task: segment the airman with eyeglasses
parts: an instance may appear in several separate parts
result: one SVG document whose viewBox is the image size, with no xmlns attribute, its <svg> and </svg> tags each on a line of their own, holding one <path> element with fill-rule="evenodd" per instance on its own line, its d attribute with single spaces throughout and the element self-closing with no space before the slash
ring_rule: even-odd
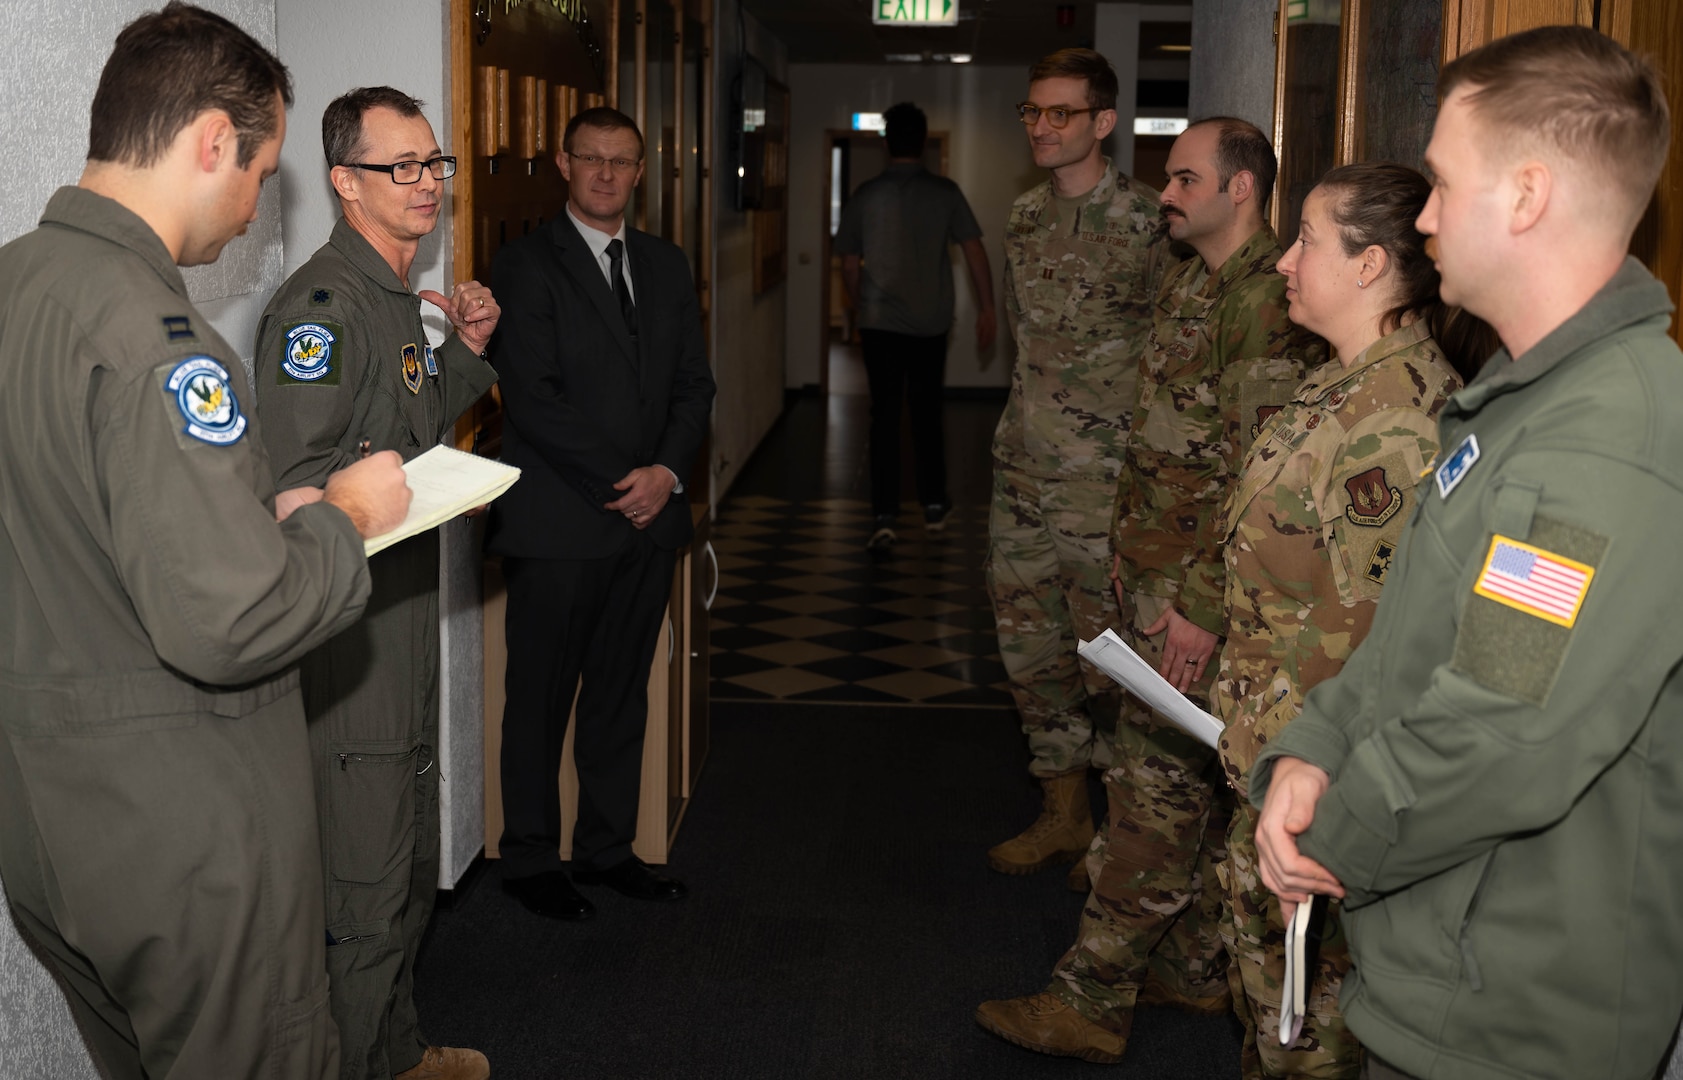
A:
<svg viewBox="0 0 1683 1080">
<path fill-rule="evenodd" d="M 430 173 L 434 180 L 450 179 L 456 172 L 457 160 L 454 156 L 438 155 L 429 158 L 425 161 L 415 160 L 400 161 L 389 165 L 369 163 L 351 163 L 344 167 L 388 173 L 393 182 L 400 185 L 416 184 L 420 181 L 423 170 Z"/>
<path fill-rule="evenodd" d="M 605 158 L 599 155 L 590 153 L 578 153 L 568 150 L 563 152 L 587 170 L 598 170 L 605 162 L 616 173 L 627 173 L 641 165 L 641 158 L 634 159 L 623 157 Z"/>
</svg>

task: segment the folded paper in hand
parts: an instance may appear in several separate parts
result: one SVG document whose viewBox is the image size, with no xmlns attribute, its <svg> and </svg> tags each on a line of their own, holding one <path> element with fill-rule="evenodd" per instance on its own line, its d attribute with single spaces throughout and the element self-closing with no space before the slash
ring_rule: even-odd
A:
<svg viewBox="0 0 1683 1080">
<path fill-rule="evenodd" d="M 1306 985 L 1308 978 L 1306 967 L 1306 938 L 1316 898 L 1311 896 L 1310 901 L 1298 904 L 1293 917 L 1287 924 L 1284 980 L 1281 988 L 1282 1004 L 1280 1018 L 1279 1039 L 1281 1046 L 1291 1046 L 1300 1035 L 1306 1008 Z"/>
<path fill-rule="evenodd" d="M 1215 747 L 1224 727 L 1221 721 L 1186 698 L 1109 628 L 1092 640 L 1079 642 L 1078 654 L 1094 665 L 1156 712 L 1211 747 Z"/>
<path fill-rule="evenodd" d="M 435 528 L 473 508 L 486 504 L 506 492 L 520 475 L 519 469 L 440 444 L 403 465 L 413 497 L 404 521 L 394 529 L 365 541 L 365 554 L 371 555 L 403 540 Z"/>
</svg>

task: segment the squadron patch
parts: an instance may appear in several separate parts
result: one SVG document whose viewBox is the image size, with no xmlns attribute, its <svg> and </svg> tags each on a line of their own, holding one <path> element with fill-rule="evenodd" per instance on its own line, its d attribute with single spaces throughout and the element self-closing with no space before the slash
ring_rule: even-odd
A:
<svg viewBox="0 0 1683 1080">
<path fill-rule="evenodd" d="M 1469 433 L 1452 454 L 1436 469 L 1435 482 L 1441 499 L 1446 499 L 1478 459 L 1480 452 L 1476 435 Z"/>
<path fill-rule="evenodd" d="M 419 357 L 419 351 L 416 344 L 411 343 L 403 346 L 401 350 L 401 364 L 404 383 L 408 390 L 413 394 L 418 394 L 422 383 L 422 369 Z"/>
<path fill-rule="evenodd" d="M 320 322 L 303 322 L 290 327 L 286 332 L 282 359 L 276 380 L 278 385 L 293 382 L 334 385 L 339 382 L 338 370 L 334 360 L 334 350 L 340 329 L 337 325 Z"/>
<path fill-rule="evenodd" d="M 429 344 L 424 347 L 424 359 L 426 374 L 430 377 L 437 377 L 438 373 L 438 368 L 433 348 Z"/>
<path fill-rule="evenodd" d="M 1378 466 L 1347 479 L 1344 485 L 1350 499 L 1345 515 L 1353 524 L 1369 527 L 1380 527 L 1395 516 L 1402 506 L 1403 498 L 1399 489 L 1389 484 L 1383 466 Z"/>
<path fill-rule="evenodd" d="M 188 316 L 166 316 L 161 319 L 166 341 L 173 342 L 197 339 Z"/>
<path fill-rule="evenodd" d="M 165 381 L 165 389 L 172 395 L 186 424 L 183 433 L 201 441 L 215 445 L 230 445 L 238 441 L 247 427 L 247 419 L 241 411 L 229 382 L 228 370 L 212 357 L 197 354 L 184 360 L 174 367 Z"/>
<path fill-rule="evenodd" d="M 1376 544 L 1370 556 L 1364 576 L 1376 583 L 1382 585 L 1394 558 L 1396 549 L 1393 544 L 1385 540 L 1380 540 Z"/>
<path fill-rule="evenodd" d="M 1563 627 L 1573 627 L 1595 572 L 1594 567 L 1532 545 L 1497 534 L 1493 540 L 1482 571 L 1474 586 L 1474 593 Z"/>
</svg>

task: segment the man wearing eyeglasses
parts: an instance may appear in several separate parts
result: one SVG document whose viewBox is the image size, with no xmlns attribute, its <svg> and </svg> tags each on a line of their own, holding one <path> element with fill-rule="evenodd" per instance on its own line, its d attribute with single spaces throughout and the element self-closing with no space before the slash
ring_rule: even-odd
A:
<svg viewBox="0 0 1683 1080">
<path fill-rule="evenodd" d="M 694 533 L 684 487 L 709 426 L 714 391 L 688 259 L 678 247 L 627 226 L 624 215 L 643 168 L 643 139 L 633 120 L 612 108 L 592 108 L 569 121 L 556 162 L 567 183 L 567 203 L 544 226 L 504 246 L 494 260 L 493 279 L 508 306 L 492 355 L 499 374 L 505 413 L 503 460 L 522 469 L 522 481 L 491 508 L 486 548 L 501 558 L 507 586 L 507 669 L 501 752 L 504 828 L 499 844 L 505 889 L 535 915 L 564 920 L 588 919 L 595 909 L 572 885 L 605 886 L 637 900 L 672 902 L 685 897 L 685 885 L 651 869 L 634 856 L 649 673 L 671 588 L 677 551 Z M 576 690 L 574 759 L 580 790 L 569 877 L 560 865 L 559 762 Z"/>
<path fill-rule="evenodd" d="M 456 286 L 451 295 L 409 288 L 419 241 L 435 228 L 456 159 L 443 155 L 417 100 L 389 87 L 357 88 L 330 103 L 323 116 L 323 144 L 342 215 L 329 240 L 275 293 L 260 322 L 255 359 L 257 405 L 275 476 L 284 486 L 315 485 L 373 450 L 395 450 L 407 461 L 444 440 L 456 419 L 496 381 L 484 353 L 500 312 L 489 289 L 472 280 Z M 331 1011 L 340 1031 L 344 1080 L 456 1080 L 489 1076 L 487 1060 L 474 1050 L 432 1046 L 419 1032 L 411 984 L 415 954 L 434 903 L 439 872 L 438 771 L 434 760 L 438 721 L 438 533 L 429 531 L 370 558 L 373 591 L 364 620 L 306 656 L 300 665 L 323 837 Z M 419 309 L 423 299 L 445 312 L 455 332 L 436 349 L 429 345 Z"/>
<path fill-rule="evenodd" d="M 1030 72 L 1029 98 L 1017 106 L 1035 164 L 1049 171 L 1049 180 L 1016 199 L 1005 234 L 1004 307 L 1017 350 L 1010 395 L 993 440 L 994 480 L 987 569 L 1000 649 L 1031 754 L 1030 771 L 1043 787 L 1043 811 L 1024 832 L 987 852 L 993 870 L 1022 875 L 1077 861 L 1094 833 L 1085 780 L 1095 752 L 1095 718 L 1109 727 L 1119 709 L 1116 691 L 1105 676 L 1077 659 L 1077 638 L 1091 639 L 1119 620 L 1105 569 L 1110 565 L 1108 534 L 1138 380 L 1139 361 L 1151 327 L 1151 302 L 1167 256 L 1165 228 L 1154 189 L 1120 173 L 1101 151 L 1101 142 L 1116 126 L 1117 76 L 1106 58 L 1088 49 L 1065 49 L 1045 57 Z M 1071 887 L 1087 888 L 1078 863 Z"/>
</svg>

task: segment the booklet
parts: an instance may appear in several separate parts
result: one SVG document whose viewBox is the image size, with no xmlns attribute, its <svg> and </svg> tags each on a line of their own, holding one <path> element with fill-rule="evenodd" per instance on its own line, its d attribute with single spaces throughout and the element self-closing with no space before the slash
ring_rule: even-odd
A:
<svg viewBox="0 0 1683 1080">
<path fill-rule="evenodd" d="M 1306 1005 L 1306 940 L 1315 898 L 1311 897 L 1310 901 L 1297 905 L 1293 918 L 1287 923 L 1285 947 L 1285 970 L 1281 994 L 1281 1005 L 1279 1039 L 1282 1046 L 1289 1046 L 1295 1042 L 1301 1031 Z"/>
<path fill-rule="evenodd" d="M 1078 643 L 1078 653 L 1155 711 L 1212 748 L 1216 746 L 1225 725 L 1217 718 L 1194 704 L 1177 690 L 1113 631 L 1107 628 L 1096 638 Z"/>
<path fill-rule="evenodd" d="M 365 540 L 365 554 L 371 555 L 403 540 L 435 528 L 475 507 L 488 503 L 507 491 L 520 475 L 520 470 L 497 461 L 462 452 L 440 444 L 403 465 L 413 496 L 407 515 L 402 523 L 390 531 Z"/>
</svg>

